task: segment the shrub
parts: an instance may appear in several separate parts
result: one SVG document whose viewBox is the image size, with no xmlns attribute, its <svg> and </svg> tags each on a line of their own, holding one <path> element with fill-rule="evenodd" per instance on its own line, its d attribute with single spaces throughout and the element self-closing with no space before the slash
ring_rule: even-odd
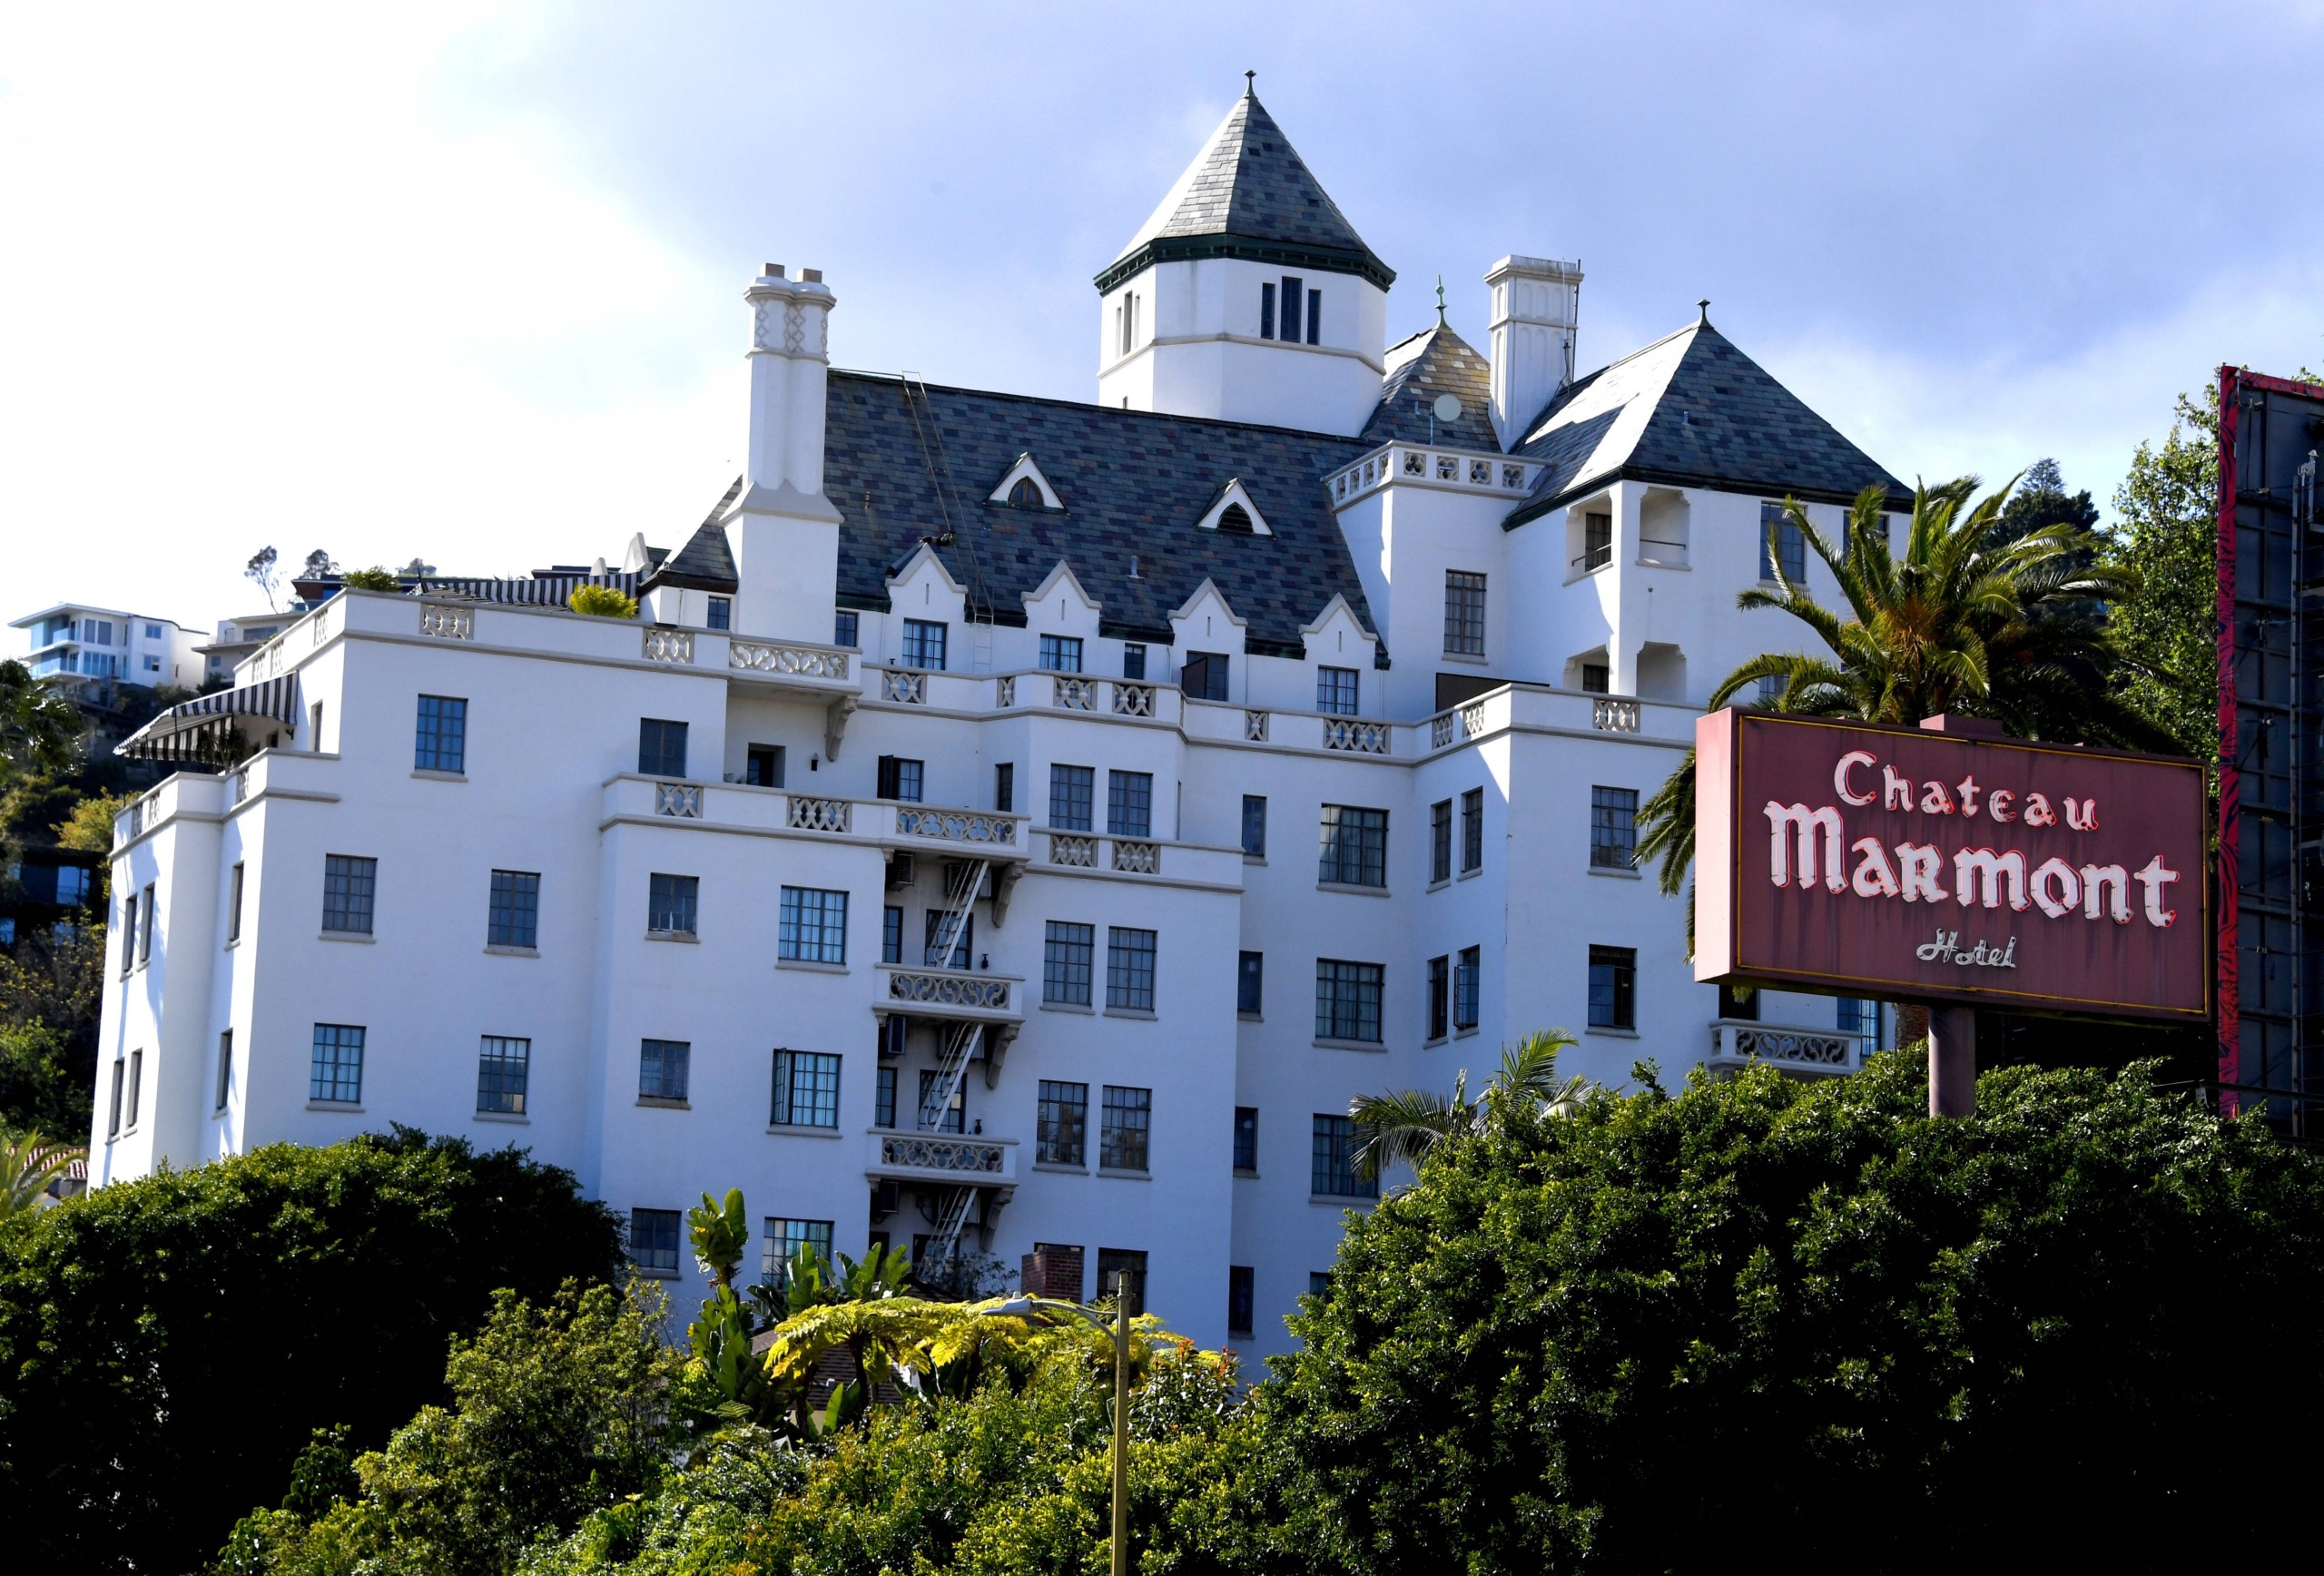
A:
<svg viewBox="0 0 2324 1576">
<path fill-rule="evenodd" d="M 400 582 L 396 575 L 383 566 L 374 566 L 349 571 L 341 578 L 342 587 L 388 592 L 400 591 Z"/>
<path fill-rule="evenodd" d="M 584 584 L 574 590 L 568 598 L 568 606 L 573 612 L 588 616 L 634 620 L 638 615 L 638 605 L 635 599 L 615 586 L 595 584 Z"/>
</svg>

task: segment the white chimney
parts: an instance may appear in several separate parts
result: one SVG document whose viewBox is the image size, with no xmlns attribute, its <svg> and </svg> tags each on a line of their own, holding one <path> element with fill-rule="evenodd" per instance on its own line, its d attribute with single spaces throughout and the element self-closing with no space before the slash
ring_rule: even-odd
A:
<svg viewBox="0 0 2324 1576">
<path fill-rule="evenodd" d="M 1495 262 L 1484 277 L 1491 290 L 1490 355 L 1492 419 L 1504 450 L 1522 438 L 1522 428 L 1574 376 L 1579 290 L 1582 276 L 1579 260 L 1571 262 L 1512 254 Z"/>
<path fill-rule="evenodd" d="M 743 489 L 724 522 L 739 582 L 733 627 L 741 633 L 828 644 L 833 634 L 839 513 L 822 493 L 827 373 L 827 315 L 836 300 L 817 270 L 805 270 L 798 281 L 788 281 L 782 265 L 770 263 L 744 293 L 752 310 L 750 422 Z"/>
</svg>

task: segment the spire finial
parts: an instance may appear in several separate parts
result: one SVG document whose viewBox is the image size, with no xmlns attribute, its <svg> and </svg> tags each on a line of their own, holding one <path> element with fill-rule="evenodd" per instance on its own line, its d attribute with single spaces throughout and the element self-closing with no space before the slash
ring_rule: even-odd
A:
<svg viewBox="0 0 2324 1576">
<path fill-rule="evenodd" d="M 1441 272 L 1437 277 L 1436 290 L 1437 306 L 1441 327 L 1447 327 L 1446 317 L 1445 293 Z"/>
<path fill-rule="evenodd" d="M 1699 300 L 1699 326 L 1709 326 L 1708 320 L 1708 308 L 1710 302 L 1707 297 Z"/>
<path fill-rule="evenodd" d="M 1256 71 L 1246 70 L 1245 74 L 1246 80 L 1246 98 L 1255 98 L 1255 85 Z"/>
</svg>

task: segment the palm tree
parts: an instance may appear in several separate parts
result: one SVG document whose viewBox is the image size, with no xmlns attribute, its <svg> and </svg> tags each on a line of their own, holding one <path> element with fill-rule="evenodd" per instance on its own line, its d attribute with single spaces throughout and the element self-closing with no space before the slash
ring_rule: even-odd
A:
<svg viewBox="0 0 2324 1576">
<path fill-rule="evenodd" d="M 73 764 L 84 730 L 82 716 L 68 697 L 51 680 L 36 679 L 22 662 L 0 660 L 0 770 L 10 765 L 21 770 L 64 770 Z"/>
<path fill-rule="evenodd" d="M 1370 1178 L 1397 1162 L 1417 1165 L 1441 1141 L 1482 1134 L 1496 1111 L 1509 1102 L 1521 1102 L 1553 1114 L 1569 1114 L 1578 1107 L 1589 1085 L 1578 1075 L 1560 1082 L 1556 1073 L 1559 1052 L 1577 1043 L 1576 1038 L 1561 1029 L 1535 1032 L 1515 1047 L 1504 1048 L 1499 1074 L 1472 1100 L 1467 1093 L 1467 1069 L 1459 1071 L 1451 1098 L 1423 1089 L 1355 1098 L 1348 1107 L 1359 1142 L 1353 1159 L 1359 1175 Z"/>
<path fill-rule="evenodd" d="M 2010 486 L 1971 504 L 1977 478 L 1916 488 L 1904 552 L 1893 557 L 1885 527 L 1886 493 L 1867 487 L 1851 508 L 1846 539 L 1837 545 L 1817 528 L 1796 498 L 1785 500 L 1785 517 L 1833 573 L 1852 617 L 1825 606 L 1777 568 L 1776 586 L 1741 592 L 1738 606 L 1785 611 L 1812 629 L 1829 655 L 1764 654 L 1741 665 L 1713 691 L 1708 704 L 1715 711 L 1759 680 L 1781 681 L 1773 710 L 1905 725 L 1947 712 L 1989 718 L 2014 735 L 2173 751 L 2171 737 L 2122 704 L 2112 685 L 2132 665 L 2112 645 L 2105 625 L 2106 605 L 2137 587 L 2133 571 L 2097 563 L 2091 534 L 2063 524 L 2014 533 L 1999 521 Z M 1659 885 L 1666 895 L 1679 895 L 1694 855 L 1695 759 L 1691 748 L 1662 788 L 1641 809 L 1638 862 L 1660 859 Z"/>
<path fill-rule="evenodd" d="M 14 1139 L 0 1138 L 0 1220 L 32 1211 L 51 1183 L 67 1173 L 73 1162 L 85 1157 L 85 1150 L 29 1132 Z"/>
</svg>

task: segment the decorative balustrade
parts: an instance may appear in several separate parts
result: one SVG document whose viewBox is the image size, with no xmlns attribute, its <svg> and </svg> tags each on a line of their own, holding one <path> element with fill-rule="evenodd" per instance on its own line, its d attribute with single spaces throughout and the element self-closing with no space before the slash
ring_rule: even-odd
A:
<svg viewBox="0 0 2324 1576">
<path fill-rule="evenodd" d="M 1117 838 L 1111 841 L 1111 868 L 1117 872 L 1144 874 L 1159 874 L 1162 849 L 1157 842 Z"/>
<path fill-rule="evenodd" d="M 1431 748 L 1443 749 L 1455 743 L 1477 737 L 1484 731 L 1483 708 L 1482 704 L 1470 704 L 1439 714 L 1432 720 Z"/>
<path fill-rule="evenodd" d="M 788 800 L 787 825 L 793 829 L 834 832 L 850 832 L 852 803 L 846 799 L 815 797 L 793 794 Z"/>
<path fill-rule="evenodd" d="M 1150 718 L 1155 715 L 1155 685 L 1118 681 L 1112 687 L 1112 712 L 1118 715 Z"/>
<path fill-rule="evenodd" d="M 238 805 L 250 796 L 250 768 L 245 764 L 235 768 L 230 777 L 230 805 Z"/>
<path fill-rule="evenodd" d="M 1053 677 L 1053 704 L 1059 708 L 1087 712 L 1093 710 L 1097 687 L 1096 680 L 1070 675 L 1059 675 Z"/>
<path fill-rule="evenodd" d="M 1859 1071 L 1864 1051 L 1864 1037 L 1853 1033 L 1824 1031 L 1722 1019 L 1710 1024 L 1712 1065 L 1733 1068 L 1756 1059 L 1778 1068 L 1825 1074 Z"/>
<path fill-rule="evenodd" d="M 1009 816 L 966 811 L 898 807 L 896 825 L 897 833 L 957 842 L 1015 844 L 1017 820 Z"/>
<path fill-rule="evenodd" d="M 736 638 L 729 642 L 729 668 L 741 671 L 843 681 L 849 677 L 850 655 L 843 651 Z"/>
<path fill-rule="evenodd" d="M 889 973 L 888 999 L 918 1006 L 964 1008 L 985 1011 L 1006 1012 L 1009 1010 L 1010 980 L 980 974 L 896 970 Z"/>
<path fill-rule="evenodd" d="M 422 603 L 419 617 L 420 634 L 441 638 L 467 640 L 474 638 L 474 609 L 468 606 L 439 603 Z"/>
<path fill-rule="evenodd" d="M 1326 718 L 1324 724 L 1324 745 L 1327 750 L 1384 755 L 1391 751 L 1391 734 L 1389 724 Z"/>
<path fill-rule="evenodd" d="M 1244 716 L 1244 735 L 1246 742 L 1266 742 L 1269 734 L 1269 713 L 1259 710 L 1246 710 Z"/>
<path fill-rule="evenodd" d="M 876 1167 L 985 1177 L 1001 1177 L 1007 1169 L 1007 1146 L 974 1138 L 899 1133 L 881 1135 Z"/>
<path fill-rule="evenodd" d="M 677 818 L 700 819 L 703 814 L 703 790 L 700 785 L 676 782 L 656 782 L 655 786 L 655 814 Z"/>
<path fill-rule="evenodd" d="M 917 672 L 889 670 L 883 674 L 882 694 L 887 701 L 900 704 L 926 704 L 926 675 Z"/>
<path fill-rule="evenodd" d="M 1593 702 L 1592 725 L 1597 731 L 1630 733 L 1640 732 L 1640 719 L 1639 703 L 1634 700 L 1600 697 Z"/>
<path fill-rule="evenodd" d="M 642 655 L 645 661 L 691 665 L 694 659 L 694 636 L 691 631 L 647 625 L 642 632 Z"/>
<path fill-rule="evenodd" d="M 1075 868 L 1098 868 L 1097 850 L 1098 841 L 1095 836 L 1053 832 L 1049 835 L 1050 863 Z"/>
<path fill-rule="evenodd" d="M 1016 679 L 1014 675 L 1001 675 L 996 679 L 996 709 L 1006 709 L 1013 707 L 1016 703 Z"/>
</svg>

